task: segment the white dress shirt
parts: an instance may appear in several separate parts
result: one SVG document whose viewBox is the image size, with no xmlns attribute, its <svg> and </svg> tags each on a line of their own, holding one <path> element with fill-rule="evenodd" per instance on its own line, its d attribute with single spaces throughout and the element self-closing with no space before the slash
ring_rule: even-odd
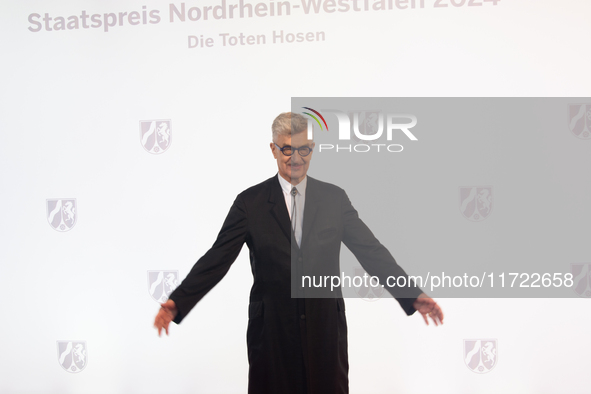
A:
<svg viewBox="0 0 591 394">
<path fill-rule="evenodd" d="M 295 197 L 296 209 L 296 219 L 295 238 L 298 245 L 301 245 L 303 216 L 305 203 L 305 194 L 307 183 L 307 176 L 297 185 L 295 185 L 298 191 Z M 277 174 L 282 189 L 290 219 L 291 221 L 292 211 L 291 213 L 293 202 L 291 192 L 293 186 L 279 174 Z"/>
</svg>

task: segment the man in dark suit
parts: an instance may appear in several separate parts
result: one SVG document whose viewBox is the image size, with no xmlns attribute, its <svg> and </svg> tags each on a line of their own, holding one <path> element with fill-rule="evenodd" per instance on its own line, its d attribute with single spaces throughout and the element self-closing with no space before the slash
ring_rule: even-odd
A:
<svg viewBox="0 0 591 394">
<path fill-rule="evenodd" d="M 168 333 L 169 322 L 180 323 L 199 300 L 221 280 L 237 257 L 244 243 L 248 244 L 254 281 L 251 291 L 247 337 L 249 368 L 249 393 L 254 394 L 335 394 L 348 393 L 347 327 L 344 302 L 339 289 L 328 299 L 326 287 L 321 294 L 301 285 L 302 275 L 331 274 L 339 277 L 339 253 L 342 242 L 350 249 L 368 273 L 385 283 L 388 276 L 398 277 L 407 275 L 361 220 L 342 188 L 306 176 L 315 142 L 307 139 L 307 120 L 298 114 L 285 113 L 278 116 L 273 123 L 273 141 L 270 146 L 278 167 L 277 175 L 240 193 L 231 208 L 213 246 L 195 265 L 182 283 L 161 306 L 154 323 L 160 336 L 162 328 Z M 418 310 L 429 325 L 428 315 L 437 326 L 443 322 L 443 314 L 439 306 L 416 286 L 404 287 L 386 287 L 409 316 Z"/>
</svg>

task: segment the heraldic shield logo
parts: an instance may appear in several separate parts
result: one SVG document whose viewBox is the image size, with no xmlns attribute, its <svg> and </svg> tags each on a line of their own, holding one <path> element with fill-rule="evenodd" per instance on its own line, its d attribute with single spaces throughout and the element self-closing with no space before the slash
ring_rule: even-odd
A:
<svg viewBox="0 0 591 394">
<path fill-rule="evenodd" d="M 140 123 L 140 138 L 143 148 L 148 152 L 154 154 L 160 154 L 166 151 L 170 146 L 172 137 L 171 120 L 142 120 Z"/>
<path fill-rule="evenodd" d="M 463 348 L 464 361 L 467 367 L 474 372 L 481 374 L 486 373 L 493 369 L 496 365 L 498 356 L 497 351 L 497 339 L 470 339 L 468 340 L 464 340 L 464 350 Z"/>
<path fill-rule="evenodd" d="M 374 286 L 371 285 L 370 277 L 363 268 L 357 268 L 356 266 L 355 270 L 355 277 L 363 278 L 366 273 L 367 277 L 367 286 L 364 280 L 359 287 L 354 283 L 355 292 L 364 300 L 370 302 L 379 300 L 384 292 L 384 288 L 382 285 Z M 375 284 L 375 281 L 372 282 Z"/>
<path fill-rule="evenodd" d="M 169 296 L 179 285 L 179 275 L 178 271 L 148 271 L 148 289 L 151 297 L 159 303 L 163 303 L 167 301 Z"/>
<path fill-rule="evenodd" d="M 591 104 L 568 104 L 568 122 L 569 128 L 572 133 L 579 138 L 584 139 L 591 139 Z"/>
<path fill-rule="evenodd" d="M 63 341 L 57 340 L 58 361 L 62 368 L 66 370 L 67 372 L 76 373 L 80 372 L 85 369 L 88 363 L 87 347 L 85 341 Z"/>
<path fill-rule="evenodd" d="M 580 296 L 586 298 L 591 298 L 591 263 L 577 263 L 575 264 L 571 264 L 571 271 L 573 275 L 573 291 Z"/>
<path fill-rule="evenodd" d="M 384 123 L 383 114 L 379 111 L 348 111 L 349 117 L 352 120 L 351 125 L 353 133 L 352 138 L 359 142 L 371 141 L 376 139 L 384 132 Z M 359 135 L 366 136 L 368 137 L 359 137 Z"/>
<path fill-rule="evenodd" d="M 77 215 L 77 208 L 76 199 L 46 199 L 46 209 L 47 219 L 50 225 L 56 230 L 62 232 L 68 231 L 76 225 Z"/>
<path fill-rule="evenodd" d="M 487 218 L 490 214 L 492 210 L 492 187 L 485 186 L 481 187 L 460 187 L 460 211 L 464 217 L 471 221 L 481 221 Z"/>
</svg>

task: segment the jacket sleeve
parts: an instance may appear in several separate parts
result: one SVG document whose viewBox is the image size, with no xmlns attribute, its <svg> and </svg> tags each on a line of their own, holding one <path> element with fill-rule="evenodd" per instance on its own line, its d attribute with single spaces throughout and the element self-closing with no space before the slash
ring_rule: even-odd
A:
<svg viewBox="0 0 591 394">
<path fill-rule="evenodd" d="M 342 205 L 343 223 L 344 228 L 343 241 L 346 246 L 354 255 L 369 275 L 378 277 L 380 282 L 399 303 L 408 316 L 416 312 L 413 303 L 422 292 L 420 288 L 415 286 L 414 280 L 410 286 L 401 287 L 387 286 L 387 280 L 389 276 L 396 278 L 402 276 L 406 277 L 406 283 L 409 284 L 409 279 L 406 273 L 397 263 L 389 251 L 379 242 L 371 231 L 367 226 L 359 217 L 358 213 L 354 208 L 345 192 L 343 191 Z"/>
<path fill-rule="evenodd" d="M 178 325 L 194 306 L 224 277 L 239 254 L 246 239 L 247 229 L 247 218 L 245 206 L 240 195 L 239 195 L 234 202 L 212 247 L 198 260 L 182 283 L 172 293 L 169 298 L 175 302 L 178 312 L 174 320 Z"/>
</svg>

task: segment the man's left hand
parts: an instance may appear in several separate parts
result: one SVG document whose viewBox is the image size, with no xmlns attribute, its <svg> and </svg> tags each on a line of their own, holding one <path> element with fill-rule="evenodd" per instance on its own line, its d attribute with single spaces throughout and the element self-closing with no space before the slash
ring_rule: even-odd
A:
<svg viewBox="0 0 591 394">
<path fill-rule="evenodd" d="M 444 316 L 442 311 L 438 304 L 431 298 L 426 295 L 425 293 L 421 293 L 418 298 L 414 301 L 413 305 L 416 310 L 421 313 L 426 324 L 429 325 L 428 316 L 432 319 L 436 326 L 443 324 L 443 320 Z"/>
</svg>

